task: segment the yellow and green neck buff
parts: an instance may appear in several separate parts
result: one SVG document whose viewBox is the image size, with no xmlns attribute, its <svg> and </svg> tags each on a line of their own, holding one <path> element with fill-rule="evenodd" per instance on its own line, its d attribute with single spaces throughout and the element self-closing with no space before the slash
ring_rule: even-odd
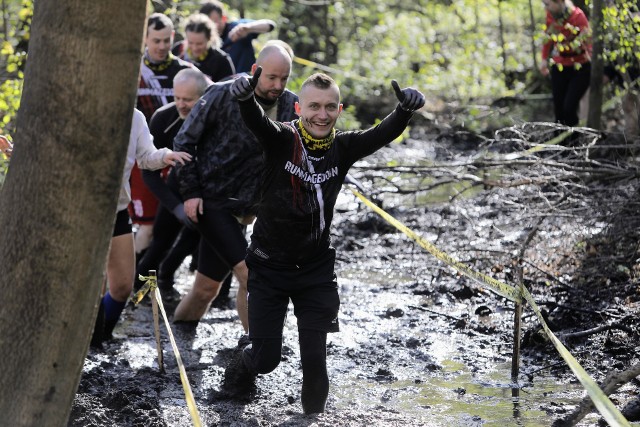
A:
<svg viewBox="0 0 640 427">
<path fill-rule="evenodd" d="M 203 61 L 207 58 L 209 51 L 209 49 L 206 49 L 202 54 L 197 57 L 195 57 L 191 50 L 192 49 L 187 48 L 187 53 L 188 57 L 193 59 L 198 62 L 202 62 Z"/>
<path fill-rule="evenodd" d="M 326 137 L 322 139 L 317 139 L 312 137 L 302 124 L 302 120 L 298 120 L 296 124 L 303 141 L 303 143 L 307 149 L 312 150 L 326 150 L 330 148 L 335 138 L 335 128 L 332 129 L 330 134 Z"/>
<path fill-rule="evenodd" d="M 167 69 L 171 64 L 176 57 L 170 52 L 165 60 L 159 63 L 155 63 L 151 62 L 148 56 L 145 51 L 144 60 L 144 64 L 154 72 L 161 72 Z"/>
</svg>

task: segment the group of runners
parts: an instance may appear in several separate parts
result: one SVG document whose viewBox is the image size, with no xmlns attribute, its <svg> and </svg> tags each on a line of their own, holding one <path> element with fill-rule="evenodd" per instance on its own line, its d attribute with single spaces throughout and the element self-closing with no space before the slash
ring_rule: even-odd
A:
<svg viewBox="0 0 640 427">
<path fill-rule="evenodd" d="M 273 39 L 262 48 L 246 73 L 239 73 L 210 85 L 201 93 L 202 84 L 194 84 L 194 90 L 183 97 L 178 83 L 187 71 L 177 71 L 173 86 L 175 102 L 159 109 L 151 116 L 151 133 L 165 132 L 155 146 L 188 155 L 184 162 L 176 165 L 164 181 L 158 172 L 144 172 L 143 176 L 160 200 L 151 244 L 140 265 L 150 269 L 146 255 L 162 253 L 181 230 L 198 237 L 197 269 L 193 286 L 180 300 L 173 315 L 174 323 L 197 323 L 206 313 L 227 278 L 232 274 L 237 281 L 236 306 L 242 329 L 238 344 L 226 369 L 220 397 L 245 397 L 254 390 L 256 375 L 271 372 L 281 361 L 283 331 L 288 305 L 292 302 L 298 325 L 303 376 L 301 399 L 304 413 L 324 412 L 329 386 L 326 362 L 327 333 L 338 331 L 339 295 L 334 267 L 335 252 L 330 243 L 330 228 L 337 197 L 351 164 L 392 141 L 404 131 L 414 111 L 424 106 L 425 98 L 418 90 L 391 85 L 398 99 L 398 106 L 378 125 L 367 130 L 343 132 L 334 129 L 342 109 L 338 85 L 329 75 L 317 73 L 306 79 L 298 96 L 286 88 L 291 73 L 293 53 L 286 43 Z M 196 57 L 204 63 L 207 58 L 193 53 L 189 37 L 181 49 L 187 59 Z M 151 16 L 147 36 L 148 53 L 158 29 Z M 245 231 L 248 224 L 254 224 L 249 246 Z M 201 16 L 190 20 L 187 28 L 201 25 Z M 156 251 L 154 242 L 165 240 L 163 250 Z M 187 101 L 182 115 L 178 107 L 182 97 Z M 141 84 L 141 88 L 153 88 L 153 84 Z M 173 225 L 159 227 L 163 220 Z M 174 230 L 163 237 L 164 230 Z"/>
<path fill-rule="evenodd" d="M 334 129 L 342 110 L 339 87 L 330 76 L 317 72 L 306 79 L 297 95 L 286 88 L 292 69 L 293 52 L 286 43 L 272 39 L 255 55 L 251 41 L 256 35 L 273 30 L 275 24 L 269 20 L 228 22 L 220 3 L 210 2 L 188 19 L 184 41 L 174 45 L 175 26 L 166 15 L 153 13 L 147 21 L 136 108 L 133 115 L 128 151 L 107 266 L 107 276 L 91 343 L 99 348 L 109 339 L 134 288 L 134 277 L 154 269 L 167 274 L 160 292 L 172 292 L 172 273 L 186 255 L 198 253 L 193 287 L 177 302 L 172 321 L 194 325 L 203 317 L 231 274 L 237 279 L 236 305 L 240 327 L 238 344 L 225 371 L 220 397 L 245 397 L 255 388 L 255 376 L 273 371 L 280 362 L 285 319 L 290 300 L 297 318 L 303 376 L 301 400 L 305 414 L 324 412 L 329 388 L 326 360 L 327 333 L 339 331 L 339 299 L 335 265 L 335 252 L 330 243 L 330 228 L 337 196 L 351 165 L 402 135 L 414 112 L 425 104 L 424 95 L 414 88 L 401 89 L 395 81 L 390 82 L 399 103 L 377 126 L 365 130 L 344 132 Z M 252 223 L 254 228 L 249 245 L 245 228 Z M 11 154 L 10 144 L 3 141 L 3 153 Z"/>
</svg>

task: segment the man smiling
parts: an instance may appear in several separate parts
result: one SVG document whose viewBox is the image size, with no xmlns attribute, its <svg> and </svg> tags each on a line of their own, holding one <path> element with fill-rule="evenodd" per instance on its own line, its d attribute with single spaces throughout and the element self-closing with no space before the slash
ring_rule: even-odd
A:
<svg viewBox="0 0 640 427">
<path fill-rule="evenodd" d="M 248 281 L 249 303 L 249 333 L 251 344 L 240 344 L 225 372 L 224 390 L 232 395 L 244 395 L 252 389 L 255 374 L 272 372 L 281 360 L 282 336 L 289 300 L 293 303 L 294 313 L 297 318 L 303 378 L 301 401 L 305 414 L 324 412 L 329 386 L 326 364 L 327 333 L 338 331 L 339 296 L 335 271 L 335 250 L 331 247 L 329 230 L 338 193 L 350 167 L 358 160 L 376 151 L 402 134 L 414 112 L 425 104 L 424 95 L 412 88 L 400 90 L 395 80 L 392 85 L 400 102 L 394 111 L 375 127 L 363 131 L 341 132 L 333 128 L 342 110 L 339 87 L 329 76 L 320 73 L 310 76 L 302 85 L 295 108 L 300 119 L 289 123 L 274 122 L 265 115 L 254 97 L 255 78 L 261 74 L 257 70 L 252 80 L 242 76 L 232 84 L 231 93 L 238 99 L 242 116 L 248 128 L 253 132 L 264 149 L 266 174 L 262 184 L 262 197 L 246 261 L 249 271 Z"/>
<path fill-rule="evenodd" d="M 141 64 L 139 84 L 137 95 L 137 107 L 144 115 L 148 123 L 156 110 L 174 100 L 173 79 L 180 70 L 187 68 L 196 68 L 192 64 L 176 57 L 170 52 L 174 36 L 174 27 L 172 22 L 166 15 L 159 13 L 154 13 L 148 17 L 145 38 L 145 49 Z M 144 183 L 142 177 L 141 172 L 135 164 L 131 173 L 131 194 L 132 202 L 129 209 L 132 221 L 139 226 L 135 236 L 136 257 L 139 262 L 150 243 L 154 219 L 158 208 L 158 201 Z"/>
</svg>

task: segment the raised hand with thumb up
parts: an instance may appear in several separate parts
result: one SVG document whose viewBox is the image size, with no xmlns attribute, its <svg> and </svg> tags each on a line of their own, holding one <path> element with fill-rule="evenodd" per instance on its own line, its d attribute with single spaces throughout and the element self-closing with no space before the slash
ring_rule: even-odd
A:
<svg viewBox="0 0 640 427">
<path fill-rule="evenodd" d="M 400 106 L 403 110 L 411 112 L 415 111 L 421 108 L 425 105 L 425 98 L 423 94 L 419 91 L 413 88 L 409 87 L 401 90 L 396 80 L 392 80 L 391 84 L 398 99 L 400 104 Z"/>
<path fill-rule="evenodd" d="M 246 76 L 242 76 L 238 78 L 234 81 L 230 87 L 230 92 L 237 100 L 242 101 L 249 99 L 253 96 L 254 90 L 257 85 L 259 77 L 262 71 L 262 67 L 257 67 L 257 68 L 253 76 L 250 78 Z"/>
</svg>

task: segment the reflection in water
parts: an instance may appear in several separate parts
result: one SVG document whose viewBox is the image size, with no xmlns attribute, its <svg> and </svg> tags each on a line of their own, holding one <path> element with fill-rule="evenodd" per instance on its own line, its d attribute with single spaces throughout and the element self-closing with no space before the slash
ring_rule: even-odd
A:
<svg viewBox="0 0 640 427">
<path fill-rule="evenodd" d="M 390 317 L 382 324 L 373 322 L 373 317 L 390 312 L 390 308 L 406 307 L 412 304 L 419 305 L 415 295 L 402 295 L 382 291 L 378 288 L 374 292 L 370 289 L 357 295 L 357 302 L 345 298 L 343 307 L 354 324 L 341 324 L 341 333 L 330 336 L 331 346 L 343 348 L 337 354 L 350 354 L 349 358 L 329 357 L 329 364 L 341 374 L 331 376 L 331 395 L 335 396 L 336 409 L 347 408 L 375 408 L 412 415 L 416 420 L 416 425 L 489 426 L 549 426 L 555 417 L 546 411 L 551 407 L 570 406 L 581 399 L 583 390 L 579 384 L 559 384 L 556 377 L 535 376 L 535 383 L 520 383 L 511 380 L 511 356 L 489 345 L 484 348 L 471 341 L 466 331 L 453 329 L 450 317 L 462 317 L 471 311 L 465 304 L 450 303 L 449 307 L 433 306 L 434 311 L 446 311 L 447 316 L 434 316 L 424 319 L 414 328 L 407 328 L 401 319 Z M 366 289 L 368 283 L 386 283 L 388 278 L 379 277 L 380 273 L 370 270 L 366 272 L 341 272 L 342 286 Z M 361 325 L 376 324 L 375 330 L 368 330 Z M 374 359 L 376 366 L 360 362 Z M 395 276 L 395 282 L 403 279 Z"/>
<path fill-rule="evenodd" d="M 513 417 L 518 423 L 520 420 L 520 415 L 519 396 L 519 392 L 520 390 L 516 383 L 516 387 L 512 387 L 512 391 L 513 413 Z"/>
<path fill-rule="evenodd" d="M 430 425 L 476 425 L 500 427 L 509 425 L 528 426 L 548 426 L 553 422 L 553 418 L 544 409 L 554 405 L 570 405 L 578 401 L 583 390 L 576 384 L 568 386 L 556 383 L 554 378 L 542 379 L 530 388 L 526 397 L 520 398 L 520 389 L 506 382 L 492 382 L 497 377 L 507 372 L 497 371 L 471 374 L 464 370 L 450 371 L 446 367 L 449 363 L 443 360 L 445 368 L 441 371 L 419 381 L 406 379 L 387 384 L 374 381 L 370 378 L 359 376 L 332 380 L 332 392 L 345 408 L 354 406 L 360 408 L 384 406 L 389 411 L 410 414 Z"/>
</svg>

